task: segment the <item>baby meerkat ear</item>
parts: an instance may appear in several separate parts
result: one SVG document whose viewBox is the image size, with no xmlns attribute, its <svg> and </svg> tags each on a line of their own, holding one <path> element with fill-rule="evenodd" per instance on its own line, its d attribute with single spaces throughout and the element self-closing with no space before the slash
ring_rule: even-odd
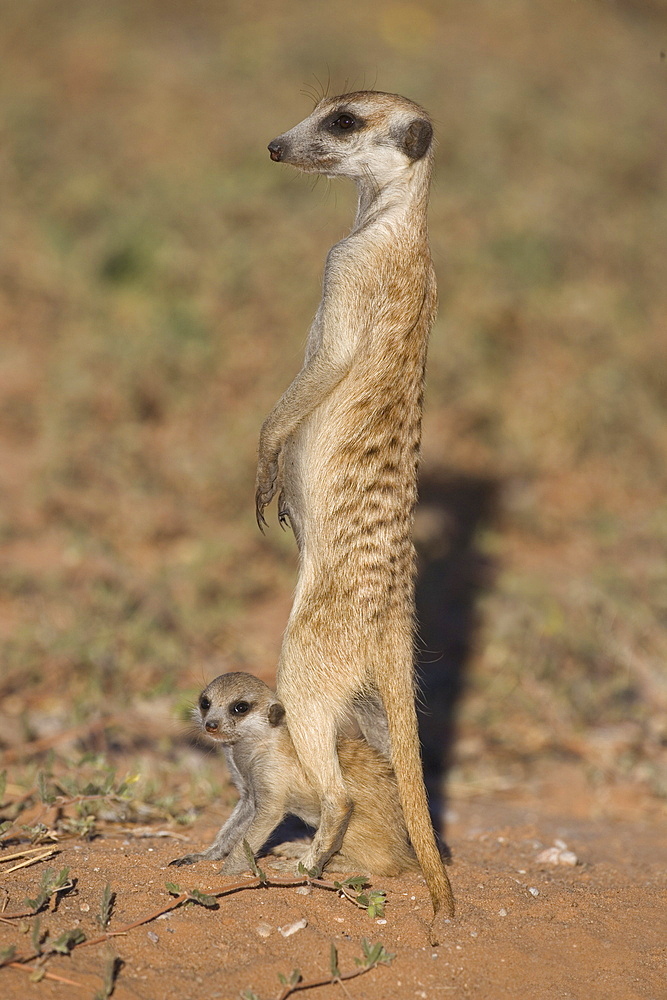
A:
<svg viewBox="0 0 667 1000">
<path fill-rule="evenodd" d="M 271 726 L 278 726 L 283 721 L 285 714 L 285 710 L 282 704 L 278 702 L 274 702 L 269 706 L 268 713 L 268 719 Z"/>
<path fill-rule="evenodd" d="M 402 135 L 402 147 L 404 152 L 411 160 L 415 161 L 423 157 L 428 150 L 431 144 L 433 133 L 432 125 L 428 121 L 421 119 L 414 119 L 407 127 Z"/>
</svg>

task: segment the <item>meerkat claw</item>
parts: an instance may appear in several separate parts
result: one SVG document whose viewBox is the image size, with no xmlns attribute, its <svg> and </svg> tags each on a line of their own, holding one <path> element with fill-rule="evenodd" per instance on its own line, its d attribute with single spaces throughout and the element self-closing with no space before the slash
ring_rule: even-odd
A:
<svg viewBox="0 0 667 1000">
<path fill-rule="evenodd" d="M 181 866 L 190 865 L 196 863 L 200 859 L 198 855 L 187 855 L 180 858 L 175 859 L 169 862 L 169 866 Z"/>
<path fill-rule="evenodd" d="M 256 518 L 259 529 L 264 534 L 265 527 L 268 527 L 266 520 L 263 515 L 263 511 L 265 506 L 261 501 L 257 499 L 256 502 Z"/>
</svg>

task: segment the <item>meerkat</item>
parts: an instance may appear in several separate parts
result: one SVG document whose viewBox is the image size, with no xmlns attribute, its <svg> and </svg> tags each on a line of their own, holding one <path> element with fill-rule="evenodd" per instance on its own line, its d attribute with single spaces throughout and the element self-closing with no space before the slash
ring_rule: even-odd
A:
<svg viewBox="0 0 667 1000">
<path fill-rule="evenodd" d="M 256 855 L 286 814 L 294 814 L 315 828 L 320 823 L 320 799 L 294 749 L 285 720 L 285 711 L 272 690 L 262 681 L 246 673 L 236 672 L 216 677 L 202 693 L 193 715 L 204 734 L 222 746 L 231 776 L 241 798 L 209 849 L 171 861 L 172 866 L 226 858 L 221 872 L 235 875 L 249 868 L 243 845 L 244 839 Z M 388 760 L 361 738 L 341 738 L 338 743 L 338 757 L 352 809 L 340 850 L 327 860 L 326 868 L 335 871 L 359 871 L 370 874 L 392 876 L 418 868 L 408 837 L 398 797 L 396 780 Z M 275 848 L 275 853 L 299 859 L 307 856 L 307 842 L 290 842 Z"/>
<path fill-rule="evenodd" d="M 453 913 L 453 898 L 429 816 L 420 755 L 414 692 L 414 553 L 412 527 L 420 443 L 426 344 L 436 311 L 436 286 L 429 248 L 426 221 L 434 131 L 425 109 L 401 96 L 370 91 L 323 99 L 306 119 L 268 144 L 271 158 L 307 172 L 352 178 L 358 189 L 358 207 L 352 232 L 329 250 L 324 271 L 322 298 L 308 337 L 303 367 L 266 419 L 261 429 L 256 485 L 256 515 L 262 528 L 265 509 L 277 493 L 279 521 L 292 523 L 300 554 L 298 584 L 279 659 L 277 690 L 296 752 L 321 800 L 321 821 L 304 864 L 321 867 L 340 847 L 351 805 L 336 749 L 338 733 L 354 715 L 367 741 L 390 755 L 410 839 L 429 888 L 435 913 Z M 377 726 L 377 713 L 364 706 L 382 704 L 387 724 Z"/>
</svg>

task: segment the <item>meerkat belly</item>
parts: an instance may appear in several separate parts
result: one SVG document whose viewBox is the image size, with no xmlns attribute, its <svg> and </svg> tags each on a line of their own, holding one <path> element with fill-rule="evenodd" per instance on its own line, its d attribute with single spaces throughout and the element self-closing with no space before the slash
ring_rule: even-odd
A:
<svg viewBox="0 0 667 1000">
<path fill-rule="evenodd" d="M 300 525 L 302 564 L 298 591 L 304 595 L 327 594 L 326 606 L 329 622 L 339 611 L 348 620 L 352 606 L 365 620 L 410 599 L 414 553 L 411 538 L 412 511 L 415 499 L 415 465 L 419 451 L 420 421 L 413 387 L 397 386 L 391 391 L 378 391 L 358 382 L 343 384 L 304 423 L 290 449 L 289 468 L 290 496 Z"/>
</svg>

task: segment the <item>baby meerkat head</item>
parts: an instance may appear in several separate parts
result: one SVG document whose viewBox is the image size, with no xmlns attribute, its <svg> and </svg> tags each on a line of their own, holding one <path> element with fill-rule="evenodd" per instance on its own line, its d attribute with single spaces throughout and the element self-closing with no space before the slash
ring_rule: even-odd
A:
<svg viewBox="0 0 667 1000">
<path fill-rule="evenodd" d="M 271 142 L 268 147 L 272 160 L 289 163 L 305 171 L 323 173 L 329 176 L 347 176 L 361 181 L 372 173 L 375 182 L 381 184 L 406 171 L 429 154 L 432 147 L 433 129 L 427 113 L 417 104 L 401 96 L 372 91 L 361 91 L 322 100 L 306 119 Z"/>
<path fill-rule="evenodd" d="M 203 690 L 193 714 L 195 721 L 210 738 L 225 745 L 232 745 L 242 739 L 264 737 L 284 722 L 284 709 L 272 690 L 263 682 L 249 674 L 241 672 L 233 672 L 218 676 Z"/>
</svg>

